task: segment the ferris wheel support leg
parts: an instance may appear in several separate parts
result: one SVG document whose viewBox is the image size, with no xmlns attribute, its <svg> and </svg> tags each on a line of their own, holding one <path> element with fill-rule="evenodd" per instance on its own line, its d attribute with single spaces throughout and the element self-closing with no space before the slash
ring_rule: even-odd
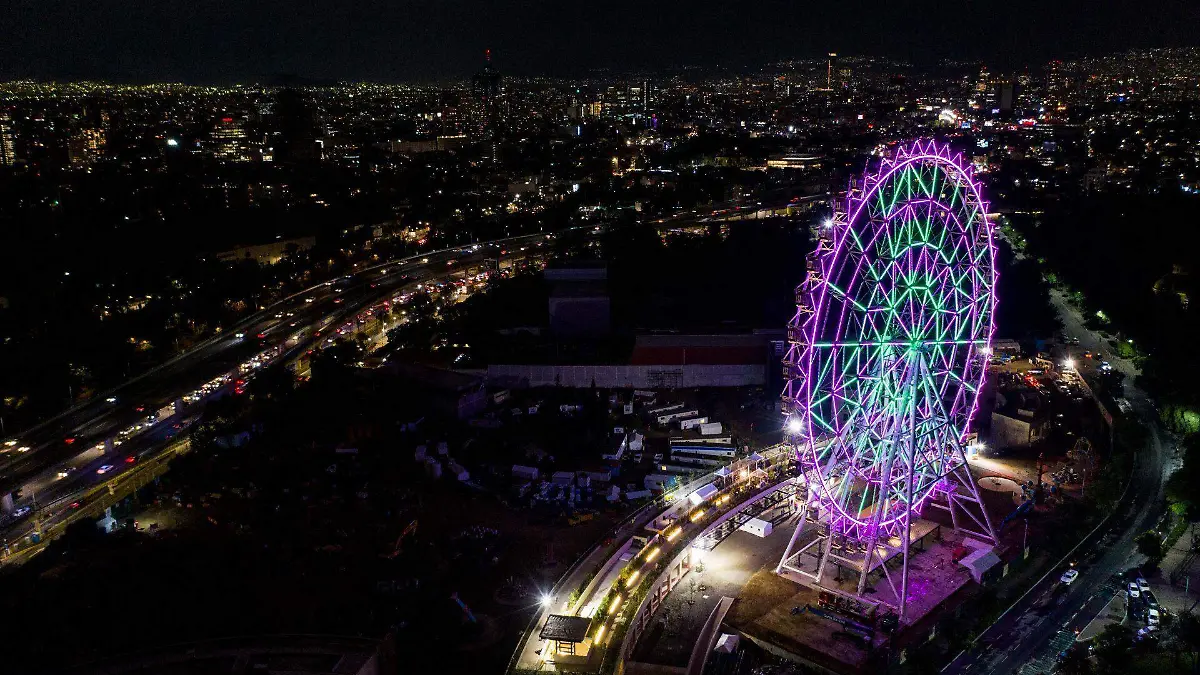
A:
<svg viewBox="0 0 1200 675">
<path fill-rule="evenodd" d="M 805 525 L 807 514 L 807 504 L 802 508 L 797 522 L 788 544 L 775 570 L 775 574 L 781 574 L 793 553 L 794 548 L 800 536 Z"/>
<path fill-rule="evenodd" d="M 905 517 L 905 524 L 903 558 L 901 581 L 901 591 L 899 607 L 900 611 L 899 621 L 902 623 L 906 620 L 907 610 L 908 575 L 909 565 L 909 556 L 911 545 L 911 511 Z"/>
<path fill-rule="evenodd" d="M 970 493 L 970 500 L 977 506 L 980 516 L 978 517 L 964 506 L 959 504 L 966 514 L 979 526 L 983 528 L 984 532 L 972 533 L 990 540 L 993 544 L 997 544 L 999 540 L 986 507 L 981 497 L 977 486 L 971 475 L 964 456 L 963 464 L 955 470 L 955 475 L 959 481 L 965 484 Z"/>
</svg>

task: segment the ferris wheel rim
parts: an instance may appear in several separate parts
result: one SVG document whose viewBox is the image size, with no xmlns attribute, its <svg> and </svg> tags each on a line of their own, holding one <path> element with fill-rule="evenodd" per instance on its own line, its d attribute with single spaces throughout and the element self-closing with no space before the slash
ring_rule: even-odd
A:
<svg viewBox="0 0 1200 675">
<path fill-rule="evenodd" d="M 918 141 L 911 146 L 900 146 L 893 157 L 885 158 L 875 173 L 865 177 L 860 197 L 848 196 L 844 218 L 835 230 L 837 236 L 823 254 L 832 261 L 817 268 L 824 274 L 839 271 L 848 254 L 847 238 L 856 236 L 853 228 L 863 223 L 864 210 L 881 191 L 891 184 L 896 173 L 916 165 L 932 165 L 935 179 L 938 171 L 952 179 L 952 189 L 966 193 L 962 200 L 956 200 L 966 217 L 965 222 L 931 194 L 921 203 L 950 212 L 959 233 L 954 245 L 970 252 L 979 247 L 985 262 L 981 265 L 976 256 L 969 264 L 977 283 L 983 287 L 983 304 L 985 315 L 973 315 L 965 327 L 971 331 L 969 339 L 957 341 L 943 377 L 947 381 L 955 377 L 960 384 L 950 405 L 951 415 L 963 418 L 961 430 L 954 429 L 959 441 L 963 439 L 979 405 L 979 390 L 985 375 L 983 367 L 971 368 L 981 347 L 990 347 L 994 332 L 996 270 L 994 233 L 986 217 L 987 205 L 970 170 L 961 164 L 961 155 L 952 156 L 946 148 Z M 806 326 L 807 344 L 796 364 L 804 372 L 811 375 L 814 361 L 819 358 L 823 347 L 829 347 L 831 361 L 837 357 L 838 342 L 845 336 L 850 302 L 830 303 L 830 288 L 837 288 L 827 281 L 819 286 L 818 305 L 811 307 L 813 326 Z M 801 461 L 826 479 L 834 458 L 845 464 L 841 489 L 857 466 L 845 462 L 848 446 L 840 442 L 842 429 L 837 429 L 838 435 L 830 445 L 825 467 L 810 435 L 803 451 L 810 457 Z M 813 431 L 814 395 L 811 377 L 806 377 L 801 391 L 790 391 L 794 400 L 793 413 L 800 411 L 811 435 Z M 826 480 L 821 480 L 822 501 L 840 510 L 840 515 L 860 527 L 871 524 L 846 511 Z M 829 312 L 840 308 L 840 316 L 834 319 L 835 339 L 825 346 L 814 339 L 817 332 L 831 320 Z M 931 482 L 921 488 L 923 493 L 905 505 L 909 513 L 935 489 L 937 483 Z M 859 244 L 863 252 L 851 277 L 856 282 L 867 251 L 872 250 L 873 240 L 870 245 Z M 875 238 L 893 226 L 893 214 L 885 217 L 874 233 Z M 895 346 L 914 346 L 922 341 L 895 340 Z M 905 515 L 887 514 L 886 521 L 889 525 Z M 980 293 L 973 289 L 971 304 L 980 303 Z M 953 365 L 962 362 L 962 374 L 954 374 Z M 849 299 L 854 288 L 849 286 L 841 294 Z M 864 472 L 860 476 L 869 486 L 872 478 Z M 964 347 L 962 358 L 957 358 L 958 346 Z M 898 264 L 898 259 L 888 261 L 889 266 Z M 886 337 L 874 347 L 886 345 Z M 979 273 L 980 267 L 986 267 L 983 278 Z M 824 263 L 825 259 L 818 255 L 818 263 Z M 854 348 L 867 346 L 860 341 Z"/>
</svg>

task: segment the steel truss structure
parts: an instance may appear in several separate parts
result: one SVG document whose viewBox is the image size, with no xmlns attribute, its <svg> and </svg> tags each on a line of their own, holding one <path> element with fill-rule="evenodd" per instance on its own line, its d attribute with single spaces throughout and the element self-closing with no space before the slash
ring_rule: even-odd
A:
<svg viewBox="0 0 1200 675">
<path fill-rule="evenodd" d="M 788 440 L 794 447 L 809 499 L 776 572 L 800 574 L 816 585 L 843 593 L 825 581 L 829 563 L 858 573 L 855 597 L 876 604 L 863 596 L 870 575 L 879 571 L 899 602 L 892 603 L 904 621 L 908 599 L 910 547 L 922 534 L 913 530 L 926 506 L 948 510 L 954 528 L 994 545 L 996 535 L 965 461 L 964 444 L 978 401 L 994 327 L 996 271 L 993 235 L 979 187 L 963 159 L 931 141 L 899 146 L 855 184 L 822 230 L 816 248 L 807 258 L 807 278 L 796 290 L 797 311 L 787 330 L 790 346 L 783 366 L 787 383 L 782 395 Z M 815 537 L 797 549 L 804 531 L 815 532 Z M 899 574 L 888 566 L 901 557 Z"/>
</svg>

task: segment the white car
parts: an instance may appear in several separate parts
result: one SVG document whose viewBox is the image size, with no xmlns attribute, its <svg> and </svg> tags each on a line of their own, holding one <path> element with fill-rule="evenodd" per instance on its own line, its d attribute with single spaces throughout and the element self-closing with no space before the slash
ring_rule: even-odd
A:
<svg viewBox="0 0 1200 675">
<path fill-rule="evenodd" d="M 1130 582 L 1128 585 L 1128 591 L 1129 597 L 1134 598 L 1140 597 L 1140 591 L 1136 583 Z"/>
<path fill-rule="evenodd" d="M 1152 608 L 1148 610 L 1147 621 L 1148 626 L 1155 627 L 1159 626 L 1160 620 L 1160 614 L 1158 610 Z"/>
<path fill-rule="evenodd" d="M 97 474 L 105 474 L 115 468 L 111 465 L 106 464 L 98 468 L 96 471 Z"/>
<path fill-rule="evenodd" d="M 1135 578 L 1135 582 L 1142 593 L 1147 593 L 1151 590 L 1150 586 L 1146 580 L 1141 577 Z"/>
<path fill-rule="evenodd" d="M 1079 573 L 1077 569 L 1072 568 L 1063 573 L 1063 574 L 1060 578 L 1060 582 L 1066 585 L 1072 584 L 1074 580 L 1078 577 Z"/>
</svg>

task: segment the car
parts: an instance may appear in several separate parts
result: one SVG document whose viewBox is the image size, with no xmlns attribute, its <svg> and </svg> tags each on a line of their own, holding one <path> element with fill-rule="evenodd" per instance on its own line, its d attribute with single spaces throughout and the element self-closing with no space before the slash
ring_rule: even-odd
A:
<svg viewBox="0 0 1200 675">
<path fill-rule="evenodd" d="M 1147 622 L 1148 626 L 1152 626 L 1157 627 L 1160 623 L 1160 614 L 1159 610 L 1152 608 L 1148 610 L 1147 617 Z"/>
<path fill-rule="evenodd" d="M 1140 590 L 1135 582 L 1129 582 L 1127 590 L 1129 597 L 1134 598 L 1140 598 Z"/>
<path fill-rule="evenodd" d="M 64 479 L 68 477 L 72 471 L 72 468 L 68 467 L 68 468 L 60 470 L 57 472 L 56 476 L 58 480 Z"/>
<path fill-rule="evenodd" d="M 1138 630 L 1135 640 L 1140 640 L 1148 638 L 1153 638 L 1152 633 L 1157 630 L 1157 626 L 1147 626 Z"/>
<path fill-rule="evenodd" d="M 244 337 L 244 333 L 240 332 L 239 332 L 235 334 L 235 338 L 238 339 L 243 339 Z"/>
<path fill-rule="evenodd" d="M 17 508 L 13 513 L 12 516 L 15 520 L 15 518 L 20 518 L 30 513 L 32 509 L 32 507 L 28 505 Z"/>
<path fill-rule="evenodd" d="M 137 457 L 132 455 L 125 457 L 125 463 L 133 463 L 137 461 Z"/>
<path fill-rule="evenodd" d="M 77 501 L 73 501 L 75 502 L 70 503 L 69 508 L 73 509 L 77 509 L 81 507 L 81 502 Z"/>
<path fill-rule="evenodd" d="M 96 471 L 97 474 L 106 474 L 114 468 L 113 465 L 106 464 L 98 468 Z"/>
<path fill-rule="evenodd" d="M 1135 582 L 1142 593 L 1148 593 L 1150 590 L 1150 586 L 1146 580 L 1146 579 L 1139 577 L 1135 579 Z"/>
<path fill-rule="evenodd" d="M 1070 585 L 1077 578 L 1079 574 L 1079 570 L 1075 569 L 1068 569 L 1060 578 L 1060 582 L 1066 585 Z"/>
</svg>

